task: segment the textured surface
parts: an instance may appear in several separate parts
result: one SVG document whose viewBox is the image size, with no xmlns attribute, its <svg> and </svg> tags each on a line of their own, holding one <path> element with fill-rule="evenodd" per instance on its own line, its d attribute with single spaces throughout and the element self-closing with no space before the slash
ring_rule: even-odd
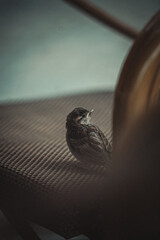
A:
<svg viewBox="0 0 160 240">
<path fill-rule="evenodd" d="M 6 197 L 11 190 L 13 184 L 19 187 L 21 193 L 24 190 L 43 193 L 58 193 L 65 197 L 66 193 L 71 192 L 88 183 L 92 183 L 101 179 L 104 169 L 100 166 L 91 165 L 90 169 L 86 168 L 74 158 L 71 155 L 66 144 L 65 137 L 65 122 L 66 116 L 74 107 L 81 106 L 89 109 L 94 108 L 95 112 L 93 115 L 92 121 L 100 127 L 111 141 L 111 118 L 113 94 L 109 92 L 105 92 L 101 93 L 97 93 L 61 98 L 19 103 L 0 105 L 0 130 L 1 134 L 0 139 L 0 166 L 1 186 L 5 185 Z"/>
</svg>

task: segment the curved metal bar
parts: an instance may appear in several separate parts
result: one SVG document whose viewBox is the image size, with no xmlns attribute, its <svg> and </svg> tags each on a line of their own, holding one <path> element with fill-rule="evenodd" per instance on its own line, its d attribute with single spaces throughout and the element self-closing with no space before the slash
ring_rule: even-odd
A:
<svg viewBox="0 0 160 240">
<path fill-rule="evenodd" d="M 124 23 L 105 12 L 101 9 L 91 3 L 87 2 L 84 0 L 63 0 L 66 2 L 73 5 L 86 13 L 97 20 L 108 26 L 109 26 L 127 37 L 132 39 L 136 39 L 138 35 L 138 31 Z"/>
<path fill-rule="evenodd" d="M 132 127 L 140 116 L 144 116 L 156 105 L 159 100 L 160 78 L 160 10 L 152 18 L 141 32 L 132 47 L 125 62 L 119 77 L 118 83 L 116 87 L 114 99 L 113 122 L 113 138 L 114 150 L 119 143 L 119 141 L 124 134 L 124 132 L 128 129 Z"/>
</svg>

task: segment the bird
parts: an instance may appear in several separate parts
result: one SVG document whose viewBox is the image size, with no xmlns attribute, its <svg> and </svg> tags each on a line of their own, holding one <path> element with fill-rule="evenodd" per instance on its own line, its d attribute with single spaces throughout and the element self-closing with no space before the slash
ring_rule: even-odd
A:
<svg viewBox="0 0 160 240">
<path fill-rule="evenodd" d="M 94 109 L 90 110 L 90 111 L 82 107 L 77 107 L 71 112 L 67 115 L 66 122 L 66 130 L 67 128 L 66 137 L 66 141 L 69 148 L 69 149 L 74 157 L 78 160 L 85 163 L 86 162 L 101 165 L 107 165 L 111 166 L 111 146 L 109 142 L 102 131 L 99 128 L 99 127 L 91 123 L 91 116 L 94 110 Z"/>
</svg>

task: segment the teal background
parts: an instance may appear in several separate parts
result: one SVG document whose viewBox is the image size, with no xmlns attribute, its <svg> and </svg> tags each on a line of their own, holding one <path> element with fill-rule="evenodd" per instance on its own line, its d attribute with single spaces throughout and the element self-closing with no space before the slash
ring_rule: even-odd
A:
<svg viewBox="0 0 160 240">
<path fill-rule="evenodd" d="M 114 89 L 116 84 L 121 67 L 128 52 L 133 43 L 131 40 L 95 21 L 64 2 L 59 0 L 4 0 L 0 2 L 0 27 L 1 31 L 0 38 L 0 101 L 41 98 L 65 95 L 91 91 L 98 91 L 106 89 Z M 116 17 L 134 27 L 138 30 L 142 29 L 145 24 L 160 7 L 160 0 L 111 0 L 93 0 L 92 2 Z"/>
</svg>

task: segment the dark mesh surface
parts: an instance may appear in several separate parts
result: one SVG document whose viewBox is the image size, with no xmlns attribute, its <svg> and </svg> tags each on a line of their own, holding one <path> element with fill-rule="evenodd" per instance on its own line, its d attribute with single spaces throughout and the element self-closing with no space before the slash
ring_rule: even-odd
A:
<svg viewBox="0 0 160 240">
<path fill-rule="evenodd" d="M 81 165 L 70 153 L 66 144 L 65 137 L 65 122 L 67 114 L 72 111 L 74 107 L 81 106 L 90 109 L 94 108 L 95 110 L 92 118 L 92 122 L 98 125 L 111 142 L 112 129 L 111 131 L 111 119 L 113 94 L 109 92 L 104 92 L 102 93 L 97 93 L 60 98 L 28 102 L 15 103 L 4 104 L 0 106 L 0 164 L 1 190 L 5 185 L 5 190 L 0 195 L 5 199 L 5 193 L 7 195 L 13 184 L 19 188 L 20 192 L 24 189 L 29 189 L 29 191 L 44 193 L 46 192 L 50 194 L 58 193 L 65 197 L 66 192 L 71 192 L 83 185 L 89 182 L 99 181 L 103 172 L 103 168 L 92 165 L 89 170 L 84 169 Z"/>
</svg>

